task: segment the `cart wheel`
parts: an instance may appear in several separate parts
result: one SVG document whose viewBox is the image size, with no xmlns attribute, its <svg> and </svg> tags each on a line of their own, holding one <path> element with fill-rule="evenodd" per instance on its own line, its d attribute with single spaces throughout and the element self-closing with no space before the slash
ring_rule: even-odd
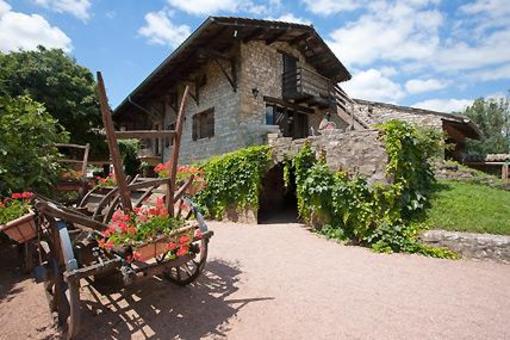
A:
<svg viewBox="0 0 510 340">
<path fill-rule="evenodd" d="M 79 284 L 78 282 L 74 282 L 68 283 L 64 281 L 62 273 L 57 262 L 54 258 L 50 258 L 50 263 L 52 274 L 49 280 L 45 282 L 44 286 L 48 301 L 50 312 L 56 312 L 58 327 L 62 334 L 62 339 L 71 339 L 77 335 L 80 321 Z"/>
<path fill-rule="evenodd" d="M 168 271 L 164 273 L 165 278 L 171 282 L 180 286 L 184 286 L 196 280 L 204 268 L 206 263 L 208 250 L 208 239 L 203 239 L 192 245 L 199 247 L 198 248 L 198 252 L 193 259 L 182 265 L 177 267 L 172 267 Z"/>
</svg>

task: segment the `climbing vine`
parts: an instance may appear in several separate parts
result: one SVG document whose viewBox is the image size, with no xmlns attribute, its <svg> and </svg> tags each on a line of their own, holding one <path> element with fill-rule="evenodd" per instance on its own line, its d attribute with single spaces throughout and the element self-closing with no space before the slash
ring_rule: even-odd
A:
<svg viewBox="0 0 510 340">
<path fill-rule="evenodd" d="M 240 210 L 245 208 L 258 209 L 259 201 L 258 199 L 261 187 L 261 181 L 269 165 L 271 158 L 270 146 L 255 146 L 242 149 L 209 159 L 202 166 L 205 173 L 205 179 L 207 184 L 206 188 L 198 193 L 196 198 L 197 202 L 208 216 L 212 218 L 221 219 L 227 209 L 232 208 Z"/>
<path fill-rule="evenodd" d="M 358 176 L 350 177 L 344 172 L 333 173 L 326 164 L 322 155 L 317 159 L 309 144 L 305 144 L 293 160 L 292 165 L 295 172 L 299 214 L 304 221 L 312 225 L 320 226 L 320 232 L 329 237 L 372 247 L 375 250 L 383 252 L 418 252 L 432 256 L 453 258 L 457 255 L 446 249 L 429 247 L 418 242 L 417 237 L 422 226 L 412 221 L 413 216 L 426 207 L 427 195 L 434 178 L 428 158 L 440 144 L 429 134 L 425 134 L 409 124 L 398 121 L 391 121 L 380 126 L 383 140 L 388 155 L 387 176 L 392 179 L 392 184 L 376 184 L 369 186 L 364 178 Z"/>
</svg>

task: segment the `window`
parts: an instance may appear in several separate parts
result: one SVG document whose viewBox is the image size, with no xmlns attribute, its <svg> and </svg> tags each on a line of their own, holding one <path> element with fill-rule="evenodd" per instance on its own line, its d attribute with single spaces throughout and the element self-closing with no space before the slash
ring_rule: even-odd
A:
<svg viewBox="0 0 510 340">
<path fill-rule="evenodd" d="M 165 138 L 165 146 L 168 147 L 172 146 L 174 141 L 174 138 L 167 138 L 169 137 Z M 167 126 L 167 130 L 175 130 L 176 126 L 175 121 Z"/>
<path fill-rule="evenodd" d="M 205 138 L 209 138 L 214 136 L 214 107 L 207 110 L 196 114 L 192 117 L 192 140 L 195 141 L 199 139 Z"/>
</svg>

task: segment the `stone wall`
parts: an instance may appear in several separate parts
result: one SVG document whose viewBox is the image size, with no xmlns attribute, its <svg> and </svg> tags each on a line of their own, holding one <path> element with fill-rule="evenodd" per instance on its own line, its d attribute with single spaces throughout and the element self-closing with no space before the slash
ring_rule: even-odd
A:
<svg viewBox="0 0 510 340">
<path fill-rule="evenodd" d="M 189 96 L 186 108 L 180 154 L 180 162 L 186 164 L 205 159 L 218 154 L 222 154 L 246 146 L 242 137 L 239 132 L 240 91 L 235 92 L 217 64 L 211 62 L 206 65 L 204 70 L 207 80 L 205 85 L 200 88 L 199 97 L 199 105 Z M 194 114 L 201 112 L 210 108 L 214 108 L 214 136 L 210 138 L 204 138 L 192 141 L 192 118 Z M 168 107 L 165 119 L 165 125 L 175 121 L 175 112 Z M 165 149 L 164 159 L 170 159 L 171 147 Z M 194 91 L 193 86 L 190 90 Z"/>
<path fill-rule="evenodd" d="M 265 96 L 282 99 L 282 86 L 283 60 L 281 52 L 287 53 L 298 59 L 298 64 L 316 72 L 314 68 L 305 61 L 305 57 L 296 49 L 283 42 L 278 42 L 268 45 L 262 41 L 252 41 L 241 45 L 241 64 L 240 87 L 241 102 L 240 119 L 240 127 L 246 145 L 259 144 L 265 143 L 268 132 L 278 132 L 278 126 L 265 125 L 265 112 L 266 104 L 264 100 Z M 324 110 L 314 110 L 314 113 L 308 114 L 309 126 L 317 130 L 319 124 L 323 117 Z M 337 117 L 333 115 L 332 119 L 334 120 L 338 127 L 344 127 L 346 124 Z M 255 97 L 252 92 L 253 88 L 258 90 L 258 95 Z"/>
<path fill-rule="evenodd" d="M 486 260 L 492 260 L 505 263 L 510 264 L 510 236 L 456 232 L 452 232 L 441 230 L 431 230 L 421 234 L 421 240 L 426 243 L 435 246 L 441 246 L 446 247 L 459 253 L 466 258 L 470 258 Z"/>
<path fill-rule="evenodd" d="M 199 90 L 199 105 L 190 97 L 188 98 L 180 154 L 180 162 L 186 164 L 206 159 L 214 155 L 221 154 L 251 145 L 257 145 L 266 143 L 268 133 L 278 133 L 278 126 L 266 125 L 265 120 L 266 104 L 264 100 L 265 96 L 282 99 L 282 87 L 283 60 L 281 52 L 288 53 L 296 57 L 301 65 L 315 71 L 313 67 L 305 62 L 305 57 L 296 49 L 291 47 L 286 43 L 278 42 L 268 45 L 262 41 L 251 41 L 247 43 L 242 43 L 231 51 L 237 57 L 237 71 L 238 89 L 234 90 L 217 64 L 213 62 L 206 64 L 202 70 L 197 70 L 197 74 L 206 74 L 207 83 Z M 214 137 L 192 141 L 192 115 L 213 107 L 215 111 L 215 128 Z M 144 119 L 153 122 L 144 128 L 168 128 L 169 124 L 175 122 L 176 113 L 162 96 L 154 99 L 148 106 L 155 112 L 165 112 L 164 117 L 149 117 Z M 308 114 L 309 126 L 317 130 L 324 113 L 318 109 L 312 114 Z M 163 160 L 169 160 L 171 153 L 171 148 L 166 141 L 159 140 L 159 149 L 163 151 Z M 338 127 L 344 127 L 344 123 L 333 114 L 333 119 Z M 179 95 L 183 94 L 184 84 L 178 84 Z M 258 95 L 254 96 L 252 89 L 258 89 Z M 192 84 L 190 90 L 194 93 L 195 89 Z M 155 151 L 155 142 L 150 147 Z M 172 84 L 168 85 L 169 90 Z"/>
<path fill-rule="evenodd" d="M 333 171 L 342 170 L 352 174 L 360 174 L 368 179 L 368 183 L 381 182 L 388 183 L 385 173 L 385 169 L 388 157 L 383 144 L 379 137 L 379 131 L 375 130 L 357 130 L 344 132 L 339 130 L 324 131 L 324 135 L 310 137 L 303 139 L 294 140 L 273 135 L 268 136 L 269 143 L 273 148 L 273 155 L 275 163 L 281 162 L 286 158 L 291 158 L 300 150 L 306 140 L 310 141 L 312 149 L 318 152 L 325 151 L 327 164 Z"/>
<path fill-rule="evenodd" d="M 442 130 L 443 124 L 441 115 L 425 110 L 388 104 L 355 99 L 355 105 L 354 103 L 355 112 L 358 112 L 360 117 L 366 122 L 371 125 L 382 123 L 392 119 L 397 119 L 402 120 L 416 124 L 420 126 L 425 126 Z"/>
</svg>

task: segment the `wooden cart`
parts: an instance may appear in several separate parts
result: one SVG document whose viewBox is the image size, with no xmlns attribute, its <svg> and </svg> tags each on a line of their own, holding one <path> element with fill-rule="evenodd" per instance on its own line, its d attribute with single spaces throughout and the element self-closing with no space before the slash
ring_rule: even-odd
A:
<svg viewBox="0 0 510 340">
<path fill-rule="evenodd" d="M 112 161 L 118 186 L 110 188 L 95 188 L 86 194 L 77 208 L 69 208 L 37 195 L 32 202 L 37 218 L 37 243 L 39 252 L 39 264 L 35 270 L 36 280 L 44 283 L 51 311 L 56 313 L 59 327 L 65 338 L 70 339 L 78 335 L 80 324 L 80 283 L 82 279 L 93 280 L 98 277 L 118 276 L 126 286 L 145 278 L 160 275 L 177 285 L 185 285 L 194 281 L 204 269 L 207 257 L 209 240 L 213 233 L 208 230 L 204 219 L 186 193 L 193 180 L 193 176 L 176 190 L 176 173 L 185 103 L 188 92 L 186 87 L 181 101 L 175 131 L 157 131 L 156 135 L 168 134 L 174 139 L 169 178 L 153 179 L 135 177 L 130 181 L 124 176 L 117 143 L 117 137 L 155 136 L 150 131 L 114 132 L 101 74 L 98 72 L 99 98 Z M 133 249 L 129 246 L 114 248 L 108 251 L 100 247 L 98 242 L 112 217 L 114 210 L 121 209 L 128 213 L 137 207 L 150 204 L 156 197 L 164 197 L 170 216 L 181 216 L 186 222 L 185 226 L 143 244 L 141 248 L 149 251 L 142 260 L 133 260 Z M 187 235 L 190 241 L 188 252 L 177 257 L 169 257 L 170 251 L 164 245 L 182 235 Z"/>
</svg>

